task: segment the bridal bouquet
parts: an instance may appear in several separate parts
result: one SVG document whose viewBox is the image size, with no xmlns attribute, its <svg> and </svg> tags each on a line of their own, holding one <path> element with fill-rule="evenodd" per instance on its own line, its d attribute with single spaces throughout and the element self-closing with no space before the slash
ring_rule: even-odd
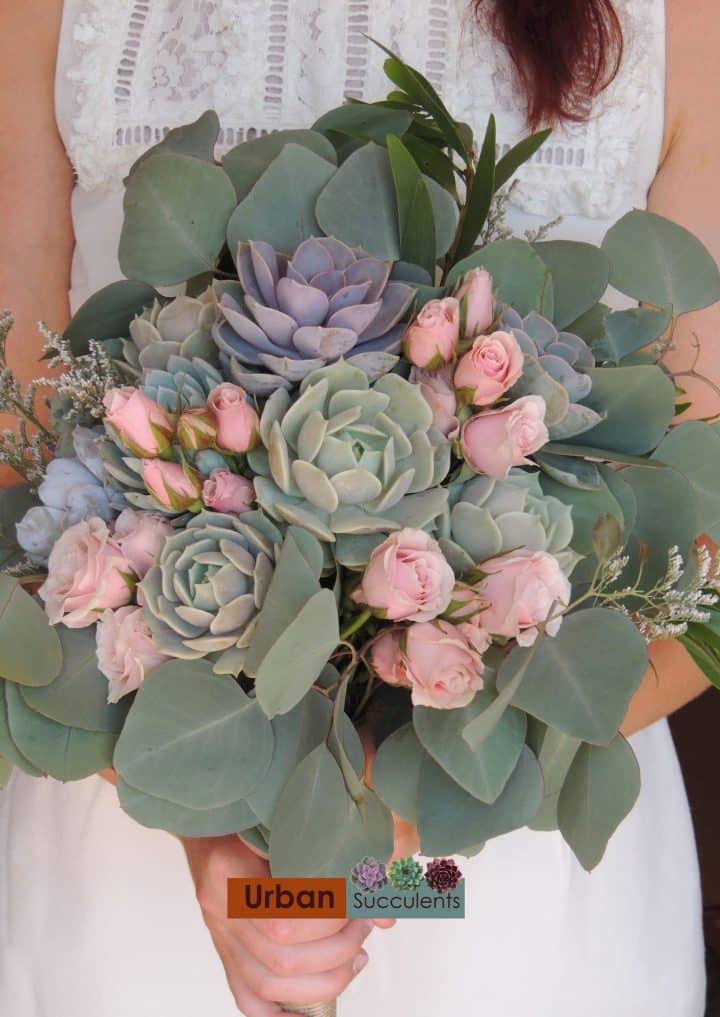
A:
<svg viewBox="0 0 720 1017">
<path fill-rule="evenodd" d="M 493 118 L 478 153 L 469 127 L 454 120 L 426 79 L 391 53 L 385 67 L 396 88 L 385 102 L 336 108 L 307 130 L 281 131 L 241 144 L 215 161 L 218 121 L 213 111 L 169 134 L 134 165 L 127 179 L 119 262 L 126 278 L 90 297 L 62 336 L 45 329 L 48 359 L 64 373 L 51 379 L 51 425 L 37 418 L 35 385 L 24 393 L 6 367 L 0 378 L 1 405 L 22 415 L 21 428 L 2 437 L 2 457 L 28 481 L 4 493 L 0 509 L 4 564 L 0 592 L 0 754 L 26 773 L 72 781 L 113 765 L 122 807 L 140 823 L 190 836 L 237 833 L 268 856 L 274 876 L 346 875 L 363 856 L 387 860 L 393 849 L 393 812 L 417 826 L 423 855 L 476 854 L 487 840 L 521 827 L 560 831 L 584 867 L 592 869 L 637 797 L 641 780 L 632 750 L 617 730 L 648 665 L 647 644 L 657 638 L 680 637 L 713 681 L 720 675 L 719 572 L 711 541 L 720 538 L 720 431 L 713 421 L 681 423 L 683 379 L 666 364 L 678 316 L 720 299 L 719 269 L 696 238 L 655 214 L 633 211 L 611 228 L 601 246 L 506 234 L 502 216 L 512 173 L 538 150 L 548 132 L 530 137 L 497 160 Z M 379 747 L 369 785 L 359 732 L 366 724 Z M 623 311 L 602 303 L 609 284 L 629 299 Z"/>
</svg>

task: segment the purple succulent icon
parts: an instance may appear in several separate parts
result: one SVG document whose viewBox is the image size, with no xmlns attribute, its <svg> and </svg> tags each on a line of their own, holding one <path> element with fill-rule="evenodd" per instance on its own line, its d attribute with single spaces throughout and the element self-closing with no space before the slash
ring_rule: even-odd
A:
<svg viewBox="0 0 720 1017">
<path fill-rule="evenodd" d="M 366 890 L 378 890 L 386 886 L 388 881 L 385 864 L 370 856 L 365 856 L 351 869 L 351 879 L 357 885 Z"/>
<path fill-rule="evenodd" d="M 393 262 L 376 258 L 328 236 L 305 240 L 290 259 L 265 242 L 240 243 L 236 258 L 239 286 L 225 288 L 219 304 L 223 320 L 214 327 L 213 335 L 233 380 L 251 393 L 264 396 L 281 387 L 291 389 L 310 373 L 343 357 L 364 371 L 372 382 L 393 368 L 405 328 L 400 323 L 416 293 L 408 284 L 389 280 Z"/>
</svg>

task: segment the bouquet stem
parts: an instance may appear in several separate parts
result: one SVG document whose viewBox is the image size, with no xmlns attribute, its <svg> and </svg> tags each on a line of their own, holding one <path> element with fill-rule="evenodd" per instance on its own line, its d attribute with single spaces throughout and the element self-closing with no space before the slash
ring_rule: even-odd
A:
<svg viewBox="0 0 720 1017">
<path fill-rule="evenodd" d="M 317 1004 L 303 1005 L 294 1005 L 290 1003 L 281 1004 L 282 1009 L 286 1011 L 304 1015 L 307 1017 L 337 1017 L 337 999 Z"/>
</svg>

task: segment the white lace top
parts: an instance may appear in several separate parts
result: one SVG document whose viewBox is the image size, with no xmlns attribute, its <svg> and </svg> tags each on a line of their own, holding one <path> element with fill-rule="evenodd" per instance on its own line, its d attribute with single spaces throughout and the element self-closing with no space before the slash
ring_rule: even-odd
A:
<svg viewBox="0 0 720 1017">
<path fill-rule="evenodd" d="M 79 190 L 92 193 L 95 205 L 108 192 L 119 195 L 122 179 L 132 162 L 170 128 L 193 119 L 210 106 L 221 115 L 220 150 L 277 128 L 309 126 L 315 118 L 348 95 L 366 99 L 383 98 L 390 86 L 382 71 L 383 55 L 365 36 L 376 37 L 426 73 L 457 118 L 469 121 L 481 137 L 490 111 L 496 112 L 500 150 L 517 141 L 525 131 L 521 103 L 515 98 L 507 53 L 476 26 L 466 0 L 66 0 L 57 66 L 56 97 L 58 123 L 78 176 Z M 563 214 L 567 223 L 564 234 L 596 240 L 599 229 L 633 206 L 643 206 L 658 164 L 663 128 L 664 86 L 664 0 L 616 0 L 624 26 L 626 49 L 620 76 L 599 99 L 589 122 L 558 129 L 531 163 L 522 169 L 513 201 L 519 214 L 544 221 Z"/>
</svg>

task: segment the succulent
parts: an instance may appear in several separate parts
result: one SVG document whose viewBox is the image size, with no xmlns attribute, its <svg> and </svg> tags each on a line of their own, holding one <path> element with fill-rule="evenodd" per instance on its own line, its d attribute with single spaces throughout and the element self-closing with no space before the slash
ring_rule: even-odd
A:
<svg viewBox="0 0 720 1017">
<path fill-rule="evenodd" d="M 248 463 L 255 474 L 257 502 L 270 516 L 304 527 L 322 541 L 333 542 L 340 536 L 377 534 L 410 526 L 423 527 L 441 512 L 447 496 L 445 489 L 437 488 L 450 467 L 450 443 L 432 423 L 432 413 L 419 388 L 392 373 L 371 384 L 363 370 L 342 361 L 306 376 L 295 403 L 285 389 L 278 389 L 267 401 L 259 424 L 262 444 L 248 454 Z"/>
<path fill-rule="evenodd" d="M 569 546 L 573 536 L 572 508 L 559 500 L 543 493 L 536 474 L 514 469 L 505 480 L 495 481 L 485 476 L 477 476 L 462 485 L 455 485 L 439 526 L 440 545 L 457 574 L 463 576 L 473 571 L 477 564 L 519 548 L 535 551 L 545 551 L 555 556 L 566 574 L 570 574 L 580 558 Z"/>
<path fill-rule="evenodd" d="M 414 298 L 415 290 L 404 282 L 389 281 L 392 262 L 376 258 L 327 236 L 303 241 L 290 260 L 262 241 L 239 244 L 236 262 L 242 293 L 227 288 L 220 298 L 220 312 L 225 320 L 212 331 L 233 380 L 253 394 L 267 395 L 279 388 L 291 389 L 313 371 L 344 357 L 374 380 L 393 368 L 402 340 L 403 326 L 399 324 Z"/>
<path fill-rule="evenodd" d="M 547 404 L 546 421 L 552 439 L 560 440 L 577 435 L 595 426 L 601 421 L 600 415 L 588 407 L 578 404 L 589 395 L 592 388 L 592 378 L 585 370 L 595 368 L 595 358 L 590 348 L 582 338 L 569 332 L 559 332 L 552 323 L 534 311 L 523 319 L 513 308 L 506 308 L 500 324 L 514 335 L 525 354 L 525 364 L 522 377 L 512 390 L 511 395 L 517 397 L 530 394 L 542 395 Z"/>
<path fill-rule="evenodd" d="M 384 863 L 370 856 L 364 856 L 351 870 L 351 878 L 354 883 L 364 889 L 370 891 L 381 889 L 387 885 L 387 875 Z"/>
<path fill-rule="evenodd" d="M 178 356 L 188 360 L 195 358 L 206 360 L 216 359 L 217 353 L 210 331 L 218 316 L 217 296 L 213 287 L 208 287 L 199 297 L 179 296 L 164 304 L 157 300 L 130 323 L 130 337 L 122 341 L 122 358 L 129 372 L 136 378 L 141 377 L 144 369 L 167 369 L 170 356 Z"/>
<path fill-rule="evenodd" d="M 418 889 L 424 878 L 424 872 L 421 864 L 411 857 L 396 859 L 389 864 L 388 875 L 391 883 L 394 888 L 401 891 L 413 891 Z"/>
<path fill-rule="evenodd" d="M 451 858 L 436 858 L 426 864 L 425 878 L 429 886 L 438 893 L 448 893 L 456 889 L 463 877 L 461 870 Z"/>
<path fill-rule="evenodd" d="M 159 651 L 172 657 L 189 660 L 211 657 L 216 673 L 237 675 L 242 668 L 244 655 L 252 634 L 255 620 L 262 606 L 274 568 L 275 551 L 282 534 L 259 512 L 246 513 L 241 517 L 203 511 L 189 521 L 186 528 L 173 534 L 166 539 L 157 561 L 138 586 L 140 604 Z"/>
<path fill-rule="evenodd" d="M 207 361 L 197 357 L 189 359 L 173 354 L 168 357 L 165 368 L 151 368 L 144 371 L 141 389 L 143 393 L 156 402 L 164 409 L 172 413 L 178 413 L 187 409 L 204 407 L 210 391 L 225 380 L 219 370 Z"/>
</svg>

